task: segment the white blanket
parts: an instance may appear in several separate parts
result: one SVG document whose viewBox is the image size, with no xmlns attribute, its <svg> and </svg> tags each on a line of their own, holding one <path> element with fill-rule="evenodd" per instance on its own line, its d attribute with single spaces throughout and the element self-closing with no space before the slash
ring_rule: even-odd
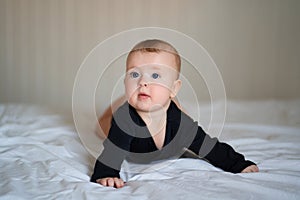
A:
<svg viewBox="0 0 300 200">
<path fill-rule="evenodd" d="M 13 105 L 0 104 L 0 172 L 1 176 L 0 187 L 0 199 L 117 199 L 135 199 L 139 200 L 148 199 L 281 199 L 300 199 L 300 100 L 293 101 L 233 102 L 228 102 L 228 111 L 225 125 L 220 140 L 229 143 L 238 151 L 242 153 L 249 159 L 257 163 L 260 169 L 260 173 L 233 174 L 222 171 L 201 160 L 187 159 L 170 160 L 149 165 L 140 165 L 124 162 L 121 175 L 126 182 L 125 187 L 119 189 L 104 187 L 89 181 L 93 168 L 95 159 L 86 151 L 79 138 L 72 122 L 62 115 L 55 114 L 37 106 Z"/>
</svg>

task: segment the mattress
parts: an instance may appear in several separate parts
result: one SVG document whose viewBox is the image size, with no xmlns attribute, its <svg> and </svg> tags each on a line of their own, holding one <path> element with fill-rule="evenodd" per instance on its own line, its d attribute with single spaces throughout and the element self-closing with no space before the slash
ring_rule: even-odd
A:
<svg viewBox="0 0 300 200">
<path fill-rule="evenodd" d="M 242 173 L 234 174 L 223 171 L 202 160 L 190 158 L 163 161 L 145 165 L 140 165 L 126 162 L 122 164 L 121 176 L 126 182 L 125 186 L 120 189 L 105 187 L 89 181 L 94 165 L 95 159 L 86 149 L 82 143 L 70 116 L 58 113 L 37 105 L 11 104 L 0 104 L 0 172 L 1 176 L 0 189 L 0 199 L 136 199 L 140 200 L 147 199 L 287 199 L 300 199 L 300 100 L 270 100 L 266 101 L 228 101 L 226 120 L 219 139 L 232 145 L 235 150 L 244 154 L 246 158 L 257 163 L 260 170 L 260 173 Z M 201 108 L 202 113 L 209 112 L 208 105 L 203 104 Z"/>
</svg>

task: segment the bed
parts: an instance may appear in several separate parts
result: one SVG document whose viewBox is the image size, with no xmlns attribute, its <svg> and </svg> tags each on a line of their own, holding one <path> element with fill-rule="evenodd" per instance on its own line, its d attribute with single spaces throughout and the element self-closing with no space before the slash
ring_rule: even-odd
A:
<svg viewBox="0 0 300 200">
<path fill-rule="evenodd" d="M 136 199 L 140 200 L 147 199 L 287 199 L 300 199 L 300 100 L 269 100 L 267 101 L 228 101 L 226 121 L 220 139 L 230 144 L 238 151 L 244 154 L 246 158 L 255 161 L 260 169 L 260 173 L 231 174 L 214 167 L 202 160 L 189 158 L 164 161 L 149 165 L 140 165 L 124 162 L 122 166 L 121 175 L 126 182 L 126 186 L 120 189 L 105 187 L 88 181 L 93 169 L 95 158 L 86 150 L 77 133 L 71 117 L 54 112 L 44 107 L 20 104 L 0 104 L 0 172 L 1 176 L 0 189 L 0 199 Z M 201 108 L 204 113 L 207 105 L 203 104 Z M 139 173 L 125 173 L 128 169 Z"/>
</svg>

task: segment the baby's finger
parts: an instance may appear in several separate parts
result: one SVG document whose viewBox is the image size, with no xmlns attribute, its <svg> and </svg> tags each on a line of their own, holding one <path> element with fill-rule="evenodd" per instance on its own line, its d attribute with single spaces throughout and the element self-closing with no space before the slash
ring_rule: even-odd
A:
<svg viewBox="0 0 300 200">
<path fill-rule="evenodd" d="M 97 179 L 96 182 L 104 186 L 107 186 L 107 179 L 105 178 L 101 178 L 103 179 Z"/>
<path fill-rule="evenodd" d="M 114 178 L 115 186 L 116 188 L 120 188 L 124 186 L 124 184 L 123 180 L 122 180 L 118 178 Z"/>
<path fill-rule="evenodd" d="M 252 172 L 259 172 L 259 169 L 255 164 L 252 168 Z"/>
<path fill-rule="evenodd" d="M 251 169 L 249 165 L 248 167 L 243 170 L 242 173 L 250 173 L 251 171 Z"/>
<path fill-rule="evenodd" d="M 251 172 L 256 172 L 257 169 L 259 169 L 255 166 L 257 165 L 252 165 L 248 167 L 248 171 Z"/>
<path fill-rule="evenodd" d="M 113 187 L 114 185 L 114 179 L 112 178 L 108 178 L 107 181 L 107 186 Z"/>
</svg>

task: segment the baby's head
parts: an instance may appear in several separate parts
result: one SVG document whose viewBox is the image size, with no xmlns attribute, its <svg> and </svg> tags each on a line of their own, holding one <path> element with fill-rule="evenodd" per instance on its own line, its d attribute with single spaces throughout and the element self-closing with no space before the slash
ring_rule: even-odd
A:
<svg viewBox="0 0 300 200">
<path fill-rule="evenodd" d="M 129 52 L 126 63 L 126 73 L 125 82 L 126 96 L 129 103 L 131 105 L 138 110 L 145 111 L 155 110 L 155 108 L 167 108 L 171 99 L 175 97 L 181 85 L 181 81 L 178 79 L 179 77 L 181 62 L 180 56 L 174 47 L 165 41 L 153 39 L 154 40 L 146 40 L 141 42 L 134 46 L 132 50 Z"/>
<path fill-rule="evenodd" d="M 173 54 L 173 58 L 171 59 L 173 62 L 171 67 L 173 67 L 177 70 L 178 74 L 179 75 L 181 68 L 181 59 L 176 49 L 170 44 L 162 40 L 154 39 L 150 39 L 152 40 L 146 40 L 139 43 L 135 45 L 129 53 L 127 57 L 126 67 L 126 71 L 128 71 L 129 66 L 130 67 L 129 63 L 130 65 L 129 61 L 131 61 L 133 55 L 138 52 L 141 53 L 154 53 L 158 54 L 163 52 L 166 53 L 170 54 L 171 57 Z"/>
</svg>

